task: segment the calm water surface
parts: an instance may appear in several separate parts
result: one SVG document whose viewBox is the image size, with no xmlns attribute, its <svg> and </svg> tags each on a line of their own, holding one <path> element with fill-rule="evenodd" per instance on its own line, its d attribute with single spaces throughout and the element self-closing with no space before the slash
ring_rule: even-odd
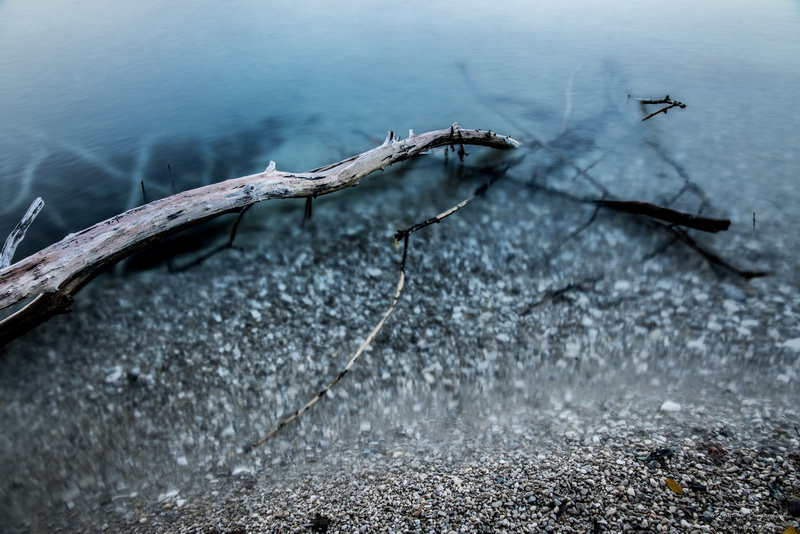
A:
<svg viewBox="0 0 800 534">
<path fill-rule="evenodd" d="M 800 83 L 800 0 L 676 0 L 672 2 L 564 0 L 380 2 L 360 0 L 226 1 L 0 0 L 0 239 L 4 239 L 37 195 L 47 202 L 18 252 L 18 258 L 112 215 L 164 195 L 219 180 L 262 171 L 271 159 L 283 170 L 305 171 L 381 144 L 387 131 L 444 129 L 453 123 L 514 135 L 524 146 L 509 157 L 525 156 L 508 188 L 533 175 L 582 197 L 598 193 L 541 147 L 545 142 L 586 169 L 616 195 L 659 202 L 670 198 L 689 181 L 710 199 L 708 213 L 733 219 L 732 230 L 715 237 L 726 257 L 755 254 L 752 267 L 774 271 L 779 284 L 799 283 L 800 133 L 796 100 Z M 228 368 L 212 359 L 209 374 L 230 389 L 214 389 L 198 362 L 223 350 L 221 335 L 228 327 L 211 307 L 200 314 L 160 296 L 155 283 L 153 292 L 119 299 L 119 305 L 88 311 L 63 334 L 56 320 L 44 339 L 64 339 L 63 344 L 21 340 L 10 353 L 19 365 L 3 365 L 5 434 L 0 521 L 31 521 L 47 505 L 65 511 L 82 491 L 88 507 L 107 506 L 107 490 L 133 495 L 141 486 L 143 503 L 182 480 L 197 457 L 207 467 L 232 440 L 227 421 L 240 416 L 245 429 L 276 408 L 252 393 L 271 386 L 255 373 L 222 377 Z M 770 364 L 771 346 L 753 349 L 748 328 L 775 328 L 775 346 L 796 346 L 796 315 L 787 303 L 785 318 L 772 314 L 732 337 L 718 363 L 727 372 Z M 105 352 L 94 344 L 102 331 L 139 335 L 141 310 L 129 308 L 136 299 L 181 315 L 126 347 Z M 609 332 L 607 363 L 591 392 L 614 383 L 616 369 L 628 369 L 627 338 L 614 327 Z M 684 342 L 703 346 L 703 316 L 675 336 L 676 365 L 698 366 Z M 542 353 L 581 349 L 581 328 L 565 323 L 563 335 L 544 330 Z M 674 97 L 689 106 L 642 123 L 643 111 L 628 95 L 645 98 Z M 445 193 L 449 185 L 438 164 L 414 166 L 415 179 Z M 778 387 L 768 384 L 766 395 L 791 395 L 797 379 L 789 364 Z M 232 373 L 258 369 L 230 336 L 224 358 L 245 356 Z M 490 340 L 496 333 L 477 313 L 462 323 Z M 506 221 L 493 220 L 492 228 L 515 230 L 516 213 L 499 204 Z M 143 415 L 129 412 L 123 392 L 141 392 Z M 478 395 L 476 403 L 490 405 L 510 387 L 498 378 L 497 392 Z M 695 211 L 703 195 L 689 190 L 677 207 Z M 148 341 L 174 331 L 174 352 Z M 681 299 L 650 301 L 654 318 Z M 96 352 L 91 362 L 74 361 L 73 346 Z M 94 321 L 120 328 L 96 331 L 79 326 Z M 95 400 L 94 387 L 111 395 L 108 406 Z M 268 202 L 249 213 L 281 214 Z M 403 215 L 415 207 L 407 198 L 396 198 Z M 540 294 L 560 286 L 562 279 L 539 284 Z M 166 410 L 159 399 L 176 397 L 183 400 Z M 637 319 L 631 340 L 643 339 Z M 558 261 L 585 261 L 571 252 Z M 660 366 L 660 347 L 649 361 Z M 620 233 L 607 250 L 629 237 Z M 281 411 L 297 407 L 280 399 Z M 66 444 L 56 459 L 53 444 Z M 758 233 L 750 221 L 758 214 Z M 652 381 L 630 387 L 651 388 Z"/>
<path fill-rule="evenodd" d="M 467 127 L 490 129 L 523 138 L 551 139 L 571 126 L 604 143 L 617 134 L 609 109 L 635 122 L 642 116 L 626 95 L 654 98 L 669 94 L 690 106 L 647 128 L 725 204 L 734 206 L 732 218 L 778 209 L 795 190 L 798 137 L 792 100 L 800 86 L 800 4 L 796 0 L 679 2 L 540 2 L 517 0 L 502 3 L 433 1 L 404 3 L 234 0 L 230 2 L 143 2 L 3 0 L 0 9 L 0 233 L 7 234 L 36 195 L 47 203 L 17 257 L 143 201 L 140 183 L 145 183 L 149 200 L 182 189 L 262 170 L 272 158 L 282 170 L 305 170 L 372 147 L 389 131 L 441 129 L 456 121 Z M 630 150 L 629 158 L 648 157 Z"/>
</svg>

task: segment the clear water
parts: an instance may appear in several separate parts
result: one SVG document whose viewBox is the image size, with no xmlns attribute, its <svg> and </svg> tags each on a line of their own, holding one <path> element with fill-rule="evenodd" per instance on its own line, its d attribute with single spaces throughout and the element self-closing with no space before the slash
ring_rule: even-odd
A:
<svg viewBox="0 0 800 534">
<path fill-rule="evenodd" d="M 593 172 L 612 192 L 660 202 L 683 184 L 675 169 L 682 167 L 710 198 L 712 214 L 730 217 L 735 225 L 717 243 L 771 254 L 769 263 L 753 266 L 780 272 L 775 281 L 798 280 L 800 134 L 795 100 L 800 94 L 800 4 L 799 0 L 632 2 L 555 1 L 367 2 L 229 0 L 225 2 L 194 1 L 0 0 L 0 240 L 8 233 L 37 195 L 47 203 L 19 250 L 17 258 L 123 210 L 174 191 L 263 170 L 271 159 L 282 169 L 304 171 L 368 149 L 383 141 L 386 131 L 445 129 L 453 122 L 512 135 L 523 141 L 524 172 L 547 172 L 553 157 L 531 147 L 532 140 L 555 141 L 561 151 Z M 628 95 L 649 98 L 671 96 L 689 105 L 642 123 L 642 110 Z M 586 183 L 566 180 L 579 196 Z M 751 231 L 752 214 L 757 213 L 759 233 Z M 102 366 L 118 361 L 100 354 Z M 79 459 L 95 462 L 93 450 Z M 423 171 L 435 173 L 441 166 L 428 165 Z M 408 225 L 421 219 L 418 213 L 409 216 Z M 91 334 L 75 343 L 92 344 Z"/>
<path fill-rule="evenodd" d="M 503 3 L 426 1 L 404 3 L 234 0 L 229 2 L 144 0 L 139 2 L 2 0 L 0 10 L 0 234 L 10 230 L 35 196 L 42 196 L 47 204 L 20 251 L 22 255 L 115 213 L 169 192 L 260 170 L 273 158 L 285 170 L 305 170 L 372 147 L 388 131 L 440 129 L 456 121 L 465 126 L 551 139 L 568 125 L 602 121 L 609 106 L 638 113 L 625 96 L 660 97 L 667 93 L 690 106 L 653 126 L 677 159 L 690 166 L 725 203 L 739 203 L 743 220 L 781 205 L 795 192 L 798 134 L 794 104 L 800 82 L 800 4 L 796 0 L 676 2 L 508 1 Z"/>
</svg>

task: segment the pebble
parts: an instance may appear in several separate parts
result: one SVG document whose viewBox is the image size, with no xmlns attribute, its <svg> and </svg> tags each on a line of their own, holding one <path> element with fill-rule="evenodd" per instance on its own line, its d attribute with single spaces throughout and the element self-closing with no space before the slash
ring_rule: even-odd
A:
<svg viewBox="0 0 800 534">
<path fill-rule="evenodd" d="M 327 532 L 562 532 L 689 531 L 725 532 L 733 524 L 755 531 L 782 531 L 789 523 L 788 505 L 769 496 L 777 480 L 790 497 L 800 488 L 795 457 L 799 444 L 790 426 L 799 419 L 797 406 L 800 297 L 796 286 L 767 278 L 733 291 L 689 251 L 671 247 L 641 262 L 656 236 L 619 216 L 602 216 L 573 239 L 563 240 L 565 223 L 579 229 L 592 213 L 571 205 L 567 211 L 528 196 L 519 184 L 505 190 L 501 179 L 486 200 L 412 237 L 405 289 L 398 306 L 370 347 L 332 392 L 260 448 L 244 455 L 241 448 L 312 398 L 337 375 L 377 322 L 394 296 L 399 258 L 386 233 L 413 208 L 424 216 L 442 209 L 424 199 L 398 203 L 397 192 L 373 188 L 367 203 L 351 197 L 344 211 L 333 194 L 315 216 L 322 233 L 305 230 L 283 213 L 246 246 L 212 257 L 199 268 L 178 274 L 156 271 L 86 288 L 69 316 L 58 317 L 6 348 L 0 374 L 0 409 L 8 461 L 0 465 L 0 506 L 41 525 L 23 525 L 22 531 L 111 532 L 308 532 L 313 521 L 329 521 Z M 686 489 L 680 497 L 663 483 L 669 477 Z M 662 448 L 674 454 L 644 461 Z M 736 258 L 738 247 L 715 251 Z M 408 189 L 432 183 L 424 175 Z M 536 217 L 519 217 L 536 205 Z M 613 234 L 614 248 L 601 236 Z"/>
<path fill-rule="evenodd" d="M 557 532 L 591 532 L 594 524 L 609 532 L 627 532 L 633 527 L 660 532 L 693 531 L 702 532 L 726 530 L 729 525 L 746 523 L 758 531 L 758 525 L 786 525 L 784 504 L 768 497 L 773 478 L 761 479 L 755 476 L 749 486 L 742 486 L 724 466 L 717 465 L 690 440 L 675 444 L 675 454 L 670 457 L 670 472 L 680 473 L 683 480 L 708 477 L 721 491 L 674 495 L 666 486 L 652 483 L 651 473 L 664 476 L 659 465 L 646 466 L 635 456 L 642 445 L 635 434 L 626 431 L 616 435 L 614 445 L 594 447 L 592 454 L 562 446 L 542 455 L 532 456 L 523 449 L 487 452 L 467 447 L 471 451 L 457 457 L 443 457 L 436 448 L 422 448 L 415 455 L 356 457 L 351 454 L 324 459 L 318 464 L 309 464 L 289 480 L 247 486 L 243 492 L 234 478 L 227 483 L 226 499 L 194 501 L 184 497 L 170 501 L 164 511 L 169 513 L 170 532 L 191 533 L 198 518 L 222 531 L 296 531 L 324 516 L 329 532 L 361 532 L 367 525 L 371 532 L 432 531 L 445 532 L 490 531 Z M 788 469 L 774 473 L 787 488 L 800 482 L 796 468 L 787 464 Z M 751 506 L 743 506 L 755 493 L 766 496 L 758 500 L 759 516 Z M 113 523 L 109 532 L 124 532 L 128 523 Z M 684 512 L 698 509 L 697 525 Z M 726 510 L 725 515 L 715 516 L 711 510 Z M 634 504 L 629 500 L 636 493 L 641 495 Z M 730 455 L 745 453 L 731 448 Z"/>
<path fill-rule="evenodd" d="M 682 409 L 681 405 L 673 401 L 666 400 L 660 407 L 660 411 L 665 412 L 678 412 Z"/>
</svg>

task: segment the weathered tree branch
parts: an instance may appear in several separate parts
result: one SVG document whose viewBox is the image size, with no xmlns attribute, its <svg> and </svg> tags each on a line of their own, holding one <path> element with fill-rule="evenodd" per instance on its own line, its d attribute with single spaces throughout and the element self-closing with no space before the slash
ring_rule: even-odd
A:
<svg viewBox="0 0 800 534">
<path fill-rule="evenodd" d="M 8 237 L 5 242 L 0 253 L 0 269 L 3 269 L 10 264 L 17 247 L 24 237 L 29 227 L 44 206 L 44 201 L 38 196 L 32 203 L 23 217 Z"/>
<path fill-rule="evenodd" d="M 85 285 L 108 267 L 151 243 L 218 216 L 238 211 L 264 200 L 287 198 L 316 197 L 357 185 L 361 179 L 373 172 L 440 146 L 480 145 L 500 149 L 519 147 L 517 140 L 488 131 L 462 129 L 456 122 L 450 128 L 416 135 L 412 131 L 407 139 L 401 140 L 391 131 L 382 145 L 351 158 L 304 173 L 290 173 L 276 170 L 274 162 L 262 173 L 237 178 L 187 191 L 140 206 L 74 234 L 0 271 L 0 311 L 30 298 L 35 299 L 17 312 L 0 322 L 0 346 L 58 314 L 69 311 L 73 296 Z"/>
</svg>

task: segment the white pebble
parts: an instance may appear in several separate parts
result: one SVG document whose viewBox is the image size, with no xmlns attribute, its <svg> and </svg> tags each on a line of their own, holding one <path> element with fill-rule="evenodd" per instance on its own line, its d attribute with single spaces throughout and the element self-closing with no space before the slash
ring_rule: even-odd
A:
<svg viewBox="0 0 800 534">
<path fill-rule="evenodd" d="M 691 340 L 687 342 L 686 346 L 690 349 L 695 349 L 704 352 L 708 349 L 704 342 L 704 338 L 702 337 L 696 340 Z"/>
<path fill-rule="evenodd" d="M 123 371 L 122 367 L 118 365 L 119 366 L 115 366 L 114 370 L 104 378 L 107 383 L 112 383 L 118 380 L 122 375 Z"/>
<path fill-rule="evenodd" d="M 681 405 L 675 402 L 667 400 L 660 406 L 660 411 L 665 412 L 678 412 L 682 409 Z"/>
<path fill-rule="evenodd" d="M 794 338 L 786 341 L 779 346 L 792 350 L 796 352 L 800 352 L 800 338 Z"/>
</svg>

